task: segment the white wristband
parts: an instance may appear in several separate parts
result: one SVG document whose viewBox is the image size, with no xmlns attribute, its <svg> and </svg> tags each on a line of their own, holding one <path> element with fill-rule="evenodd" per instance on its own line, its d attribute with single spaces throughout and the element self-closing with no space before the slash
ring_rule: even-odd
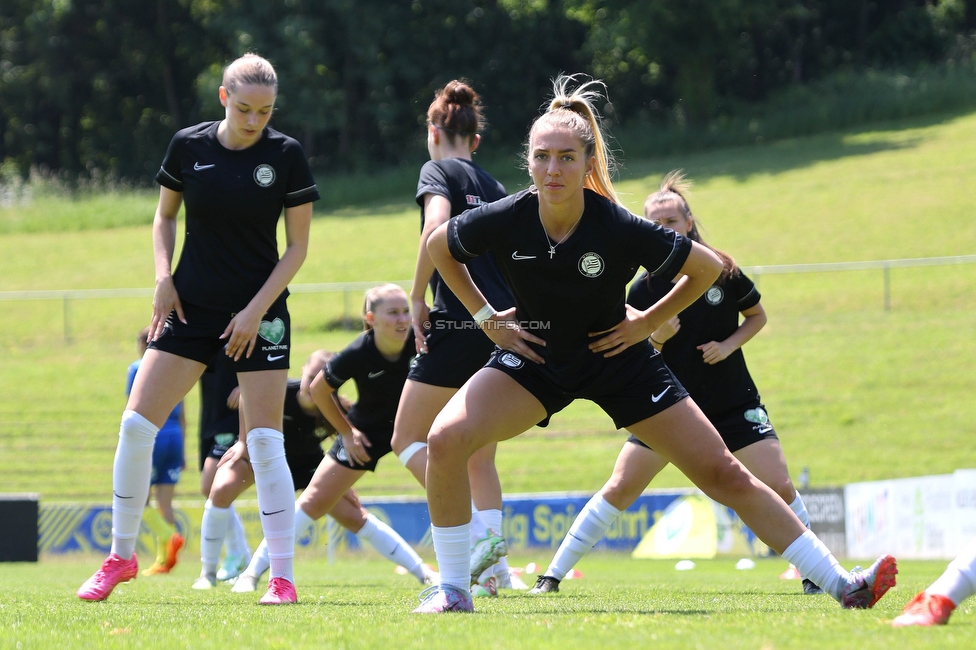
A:
<svg viewBox="0 0 976 650">
<path fill-rule="evenodd" d="M 475 321 L 479 326 L 497 313 L 490 304 L 486 303 L 473 317 Z"/>
</svg>

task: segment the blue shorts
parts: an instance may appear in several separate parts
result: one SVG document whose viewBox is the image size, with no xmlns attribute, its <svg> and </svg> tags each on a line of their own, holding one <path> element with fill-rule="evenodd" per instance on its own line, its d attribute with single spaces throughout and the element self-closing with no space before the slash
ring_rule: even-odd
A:
<svg viewBox="0 0 976 650">
<path fill-rule="evenodd" d="M 152 458 L 151 485 L 172 485 L 178 482 L 182 470 L 183 460 L 183 436 L 179 430 L 173 430 L 161 429 L 157 434 L 154 444 Z"/>
</svg>

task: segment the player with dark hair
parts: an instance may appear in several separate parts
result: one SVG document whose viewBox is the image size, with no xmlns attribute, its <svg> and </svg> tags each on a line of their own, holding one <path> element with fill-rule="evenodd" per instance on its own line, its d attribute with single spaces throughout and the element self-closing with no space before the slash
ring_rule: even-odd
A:
<svg viewBox="0 0 976 650">
<path fill-rule="evenodd" d="M 290 348 L 290 320 L 286 304 L 287 287 L 306 258 L 313 202 L 320 197 L 300 143 L 268 126 L 277 96 L 277 76 L 271 64 L 260 56 L 247 54 L 226 66 L 218 95 L 225 110 L 223 119 L 182 129 L 173 137 L 156 180 L 162 185 L 153 224 L 153 243 L 156 283 L 148 349 L 123 414 L 113 472 L 112 552 L 99 569 L 76 593 L 84 600 L 105 600 L 118 583 L 132 579 L 139 572 L 134 551 L 140 520 L 148 492 L 153 439 L 168 414 L 191 389 L 215 355 L 224 354 L 234 359 L 243 401 L 243 416 L 250 429 L 244 434 L 254 472 L 264 533 L 272 547 L 271 581 L 261 604 L 296 603 L 293 572 L 294 489 L 284 453 L 282 415 Z M 172 271 L 178 213 L 185 203 L 186 232 L 177 270 Z M 286 243 L 279 258 L 277 227 L 283 211 Z"/>
<path fill-rule="evenodd" d="M 494 343 L 478 329 L 471 316 L 436 271 L 425 246 L 431 233 L 439 226 L 468 209 L 505 197 L 505 188 L 471 159 L 480 143 L 484 122 L 480 97 L 465 81 L 453 80 L 438 91 L 427 112 L 427 145 L 430 159 L 421 170 L 415 199 L 421 208 L 421 237 L 413 283 L 410 293 L 412 317 L 417 352 L 421 355 L 408 377 L 396 418 L 392 445 L 401 462 L 425 486 L 428 431 L 438 412 L 467 380 L 486 363 L 494 349 Z M 481 592 L 492 596 L 496 587 L 514 586 L 504 558 L 507 548 L 502 532 L 502 490 L 494 463 L 495 445 L 491 443 L 473 454 L 468 466 L 472 493 L 471 580 L 484 582 Z M 489 254 L 474 261 L 469 268 L 475 283 L 490 300 L 504 309 L 515 304 L 502 276 L 495 259 Z M 428 283 L 433 295 L 432 308 L 425 303 Z M 497 577 L 490 569 L 497 560 Z"/>
<path fill-rule="evenodd" d="M 849 574 L 774 491 L 753 476 L 728 450 L 716 430 L 663 363 L 661 356 L 648 342 L 649 335 L 694 302 L 719 277 L 723 262 L 708 248 L 628 212 L 619 203 L 610 180 L 610 159 L 594 105 L 604 99 L 595 81 L 570 89 L 574 77 L 556 79 L 554 98 L 530 129 L 526 159 L 534 187 L 507 198 L 469 211 L 439 227 L 428 239 L 428 250 L 440 275 L 499 348 L 490 362 L 460 389 L 435 419 L 428 440 L 427 494 L 433 541 L 442 583 L 424 592 L 417 614 L 474 610 L 468 589 L 467 544 L 470 517 L 467 462 L 473 452 L 487 444 L 508 439 L 549 418 L 579 397 L 596 402 L 613 420 L 674 464 L 710 497 L 734 509 L 756 535 L 847 607 L 871 607 L 895 583 L 895 559 L 885 555 L 863 573 Z M 497 312 L 472 281 L 464 263 L 493 251 L 516 300 L 516 308 Z M 625 290 L 640 266 L 659 277 L 683 276 L 666 296 L 644 311 L 625 305 Z"/>
</svg>

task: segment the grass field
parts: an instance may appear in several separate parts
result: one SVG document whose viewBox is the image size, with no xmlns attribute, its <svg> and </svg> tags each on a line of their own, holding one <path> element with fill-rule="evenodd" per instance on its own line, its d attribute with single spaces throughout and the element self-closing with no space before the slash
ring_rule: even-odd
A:
<svg viewBox="0 0 976 650">
<path fill-rule="evenodd" d="M 942 572 L 944 562 L 901 562 L 900 584 L 870 611 L 843 610 L 828 596 L 802 596 L 798 582 L 778 579 L 786 564 L 780 559 L 759 560 L 754 571 L 735 571 L 735 558 L 699 562 L 693 571 L 676 572 L 673 561 L 632 560 L 621 555 L 595 554 L 581 561 L 582 579 L 563 582 L 561 593 L 531 598 L 523 592 L 503 591 L 498 599 L 477 599 L 475 615 L 411 616 L 420 589 L 413 578 L 395 575 L 390 564 L 373 556 L 341 558 L 333 566 L 318 558 L 297 561 L 298 605 L 268 609 L 255 604 L 258 594 L 232 594 L 225 585 L 205 593 L 189 589 L 197 567 L 180 564 L 170 576 L 143 578 L 119 587 L 106 603 L 83 603 L 73 593 L 98 563 L 95 558 L 52 559 L 36 565 L 5 565 L 2 575 L 3 598 L 0 604 L 0 648 L 303 648 L 567 648 L 622 647 L 726 649 L 850 648 L 886 650 L 892 647 L 931 649 L 972 647 L 974 616 L 972 600 L 962 604 L 947 627 L 932 629 L 892 629 L 889 624 L 911 596 Z M 547 562 L 548 557 L 513 557 L 513 566 Z"/>
</svg>

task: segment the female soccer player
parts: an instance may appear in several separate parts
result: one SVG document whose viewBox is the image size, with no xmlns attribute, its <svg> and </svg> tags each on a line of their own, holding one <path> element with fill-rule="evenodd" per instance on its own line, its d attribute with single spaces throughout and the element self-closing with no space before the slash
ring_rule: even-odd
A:
<svg viewBox="0 0 976 650">
<path fill-rule="evenodd" d="M 902 614 L 895 618 L 891 623 L 896 627 L 945 625 L 957 606 L 976 592 L 976 540 L 970 542 L 968 548 L 950 563 L 942 575 L 931 585 L 912 599 L 906 606 Z"/>
<path fill-rule="evenodd" d="M 767 322 L 757 288 L 728 255 L 709 246 L 702 239 L 685 195 L 688 184 L 680 172 L 672 172 L 665 177 L 658 192 L 649 195 L 644 205 L 645 218 L 709 248 L 722 260 L 723 268 L 718 280 L 692 305 L 651 333 L 650 343 L 662 352 L 664 361 L 722 437 L 727 447 L 755 477 L 777 492 L 807 528 L 810 520 L 802 500 L 791 482 L 783 451 L 747 368 L 741 349 Z M 621 449 L 611 478 L 580 512 L 544 575 L 540 576 L 531 593 L 558 592 L 559 582 L 608 530 L 619 512 L 628 508 L 669 461 L 632 435 Z M 644 274 L 631 285 L 627 303 L 639 310 L 646 310 L 668 294 L 674 285 L 671 279 Z M 806 578 L 803 583 L 804 593 L 823 593 Z"/>
<path fill-rule="evenodd" d="M 170 414 L 155 438 L 152 454 L 150 489 L 155 488 L 157 507 L 144 510 L 142 518 L 156 539 L 156 561 L 141 573 L 146 576 L 167 573 L 176 565 L 178 552 L 184 544 L 184 539 L 176 527 L 172 504 L 176 484 L 185 465 L 183 435 L 186 426 L 182 400 Z M 135 378 L 148 345 L 149 328 L 143 328 L 136 339 L 140 357 L 129 365 L 127 372 L 126 395 L 130 394 Z"/>
<path fill-rule="evenodd" d="M 386 284 L 367 291 L 364 308 L 364 332 L 334 357 L 310 380 L 309 393 L 316 407 L 339 433 L 333 446 L 319 465 L 307 488 L 298 499 L 295 510 L 296 533 L 300 535 L 315 521 L 334 510 L 366 471 L 375 471 L 378 461 L 390 451 L 394 419 L 404 384 L 415 354 L 408 298 L 398 285 Z M 408 568 L 422 583 L 430 584 L 435 576 L 423 564 L 419 556 L 387 525 L 367 513 L 362 522 L 352 522 L 347 528 L 371 543 L 384 555 Z M 346 413 L 338 404 L 336 391 L 348 380 L 354 380 L 357 391 L 357 400 Z M 243 577 L 261 575 L 267 562 L 260 546 Z M 384 535 L 389 543 L 376 539 L 376 533 Z"/>
<path fill-rule="evenodd" d="M 428 440 L 427 491 L 434 547 L 441 572 L 441 585 L 426 592 L 417 614 L 474 610 L 468 591 L 467 542 L 469 524 L 467 459 L 483 445 L 510 438 L 547 419 L 577 398 L 592 399 L 616 422 L 663 455 L 712 498 L 733 508 L 756 535 L 847 607 L 870 607 L 895 583 L 895 558 L 884 556 L 862 574 L 849 575 L 773 490 L 754 477 L 726 448 L 722 439 L 647 341 L 651 333 L 694 302 L 719 277 L 722 261 L 706 247 L 629 213 L 618 203 L 609 175 L 608 155 L 593 104 L 600 96 L 590 81 L 569 92 L 573 78 L 562 76 L 555 82 L 555 97 L 530 130 L 527 152 L 528 169 L 535 187 L 450 220 L 431 235 L 427 247 L 439 273 L 500 349 L 458 392 L 436 418 Z M 516 308 L 497 313 L 470 278 L 463 263 L 493 250 L 516 300 Z M 661 277 L 683 276 L 664 298 L 643 312 L 625 305 L 625 288 L 640 266 Z"/>
<path fill-rule="evenodd" d="M 421 208 L 421 237 L 411 294 L 412 318 L 417 352 L 421 355 L 409 373 L 395 421 L 392 447 L 402 463 L 425 486 L 427 434 L 438 412 L 467 380 L 488 361 L 495 344 L 480 331 L 465 308 L 435 270 L 426 246 L 430 234 L 439 226 L 468 209 L 505 197 L 505 188 L 472 160 L 484 125 L 480 97 L 466 82 L 454 80 L 438 90 L 427 111 L 427 145 L 431 160 L 421 169 L 416 198 Z M 499 560 L 498 587 L 513 586 L 503 556 L 507 549 L 502 536 L 502 493 L 494 462 L 495 446 L 492 442 L 472 455 L 469 467 L 473 504 L 478 513 L 472 527 L 472 582 L 477 580 L 482 571 Z M 474 260 L 468 267 L 474 282 L 487 299 L 505 310 L 515 304 L 492 253 Z M 432 309 L 425 303 L 428 282 L 434 296 Z"/>
<path fill-rule="evenodd" d="M 293 570 L 294 489 L 284 454 L 281 430 L 290 343 L 286 287 L 305 260 L 313 201 L 320 198 L 300 143 L 268 126 L 277 94 L 277 77 L 269 61 L 251 53 L 232 62 L 224 71 L 218 97 L 225 108 L 224 119 L 183 129 L 174 136 L 156 179 L 162 185 L 152 231 L 156 280 L 149 346 L 123 414 L 113 472 L 113 539 L 111 553 L 97 572 L 76 592 L 84 600 L 105 600 L 117 584 L 134 578 L 138 570 L 134 549 L 140 520 L 148 491 L 153 438 L 169 413 L 194 385 L 211 359 L 222 351 L 236 362 L 248 431 L 245 437 L 256 481 L 262 524 L 273 558 L 269 591 L 258 601 L 262 604 L 295 603 Z M 171 273 L 178 211 L 186 203 L 186 231 L 178 268 Z M 278 259 L 276 226 L 284 209 L 286 249 Z"/>
</svg>

